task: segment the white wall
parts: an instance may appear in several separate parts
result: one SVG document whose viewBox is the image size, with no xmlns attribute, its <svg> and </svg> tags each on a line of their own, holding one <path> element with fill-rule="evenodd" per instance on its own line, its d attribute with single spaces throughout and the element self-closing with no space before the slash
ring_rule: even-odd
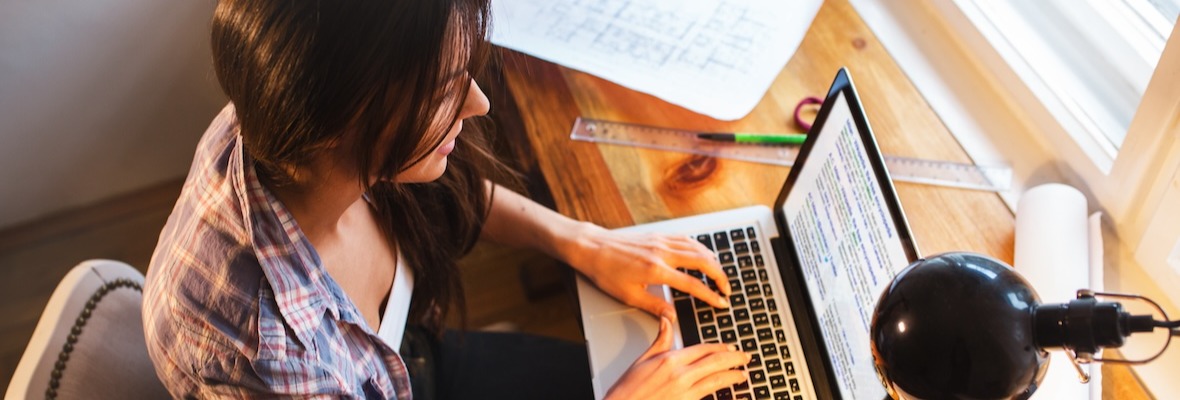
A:
<svg viewBox="0 0 1180 400">
<path fill-rule="evenodd" d="M 185 176 L 197 141 L 214 115 L 225 103 L 211 68 L 208 27 L 215 0 L 0 0 L 0 228 Z"/>
</svg>

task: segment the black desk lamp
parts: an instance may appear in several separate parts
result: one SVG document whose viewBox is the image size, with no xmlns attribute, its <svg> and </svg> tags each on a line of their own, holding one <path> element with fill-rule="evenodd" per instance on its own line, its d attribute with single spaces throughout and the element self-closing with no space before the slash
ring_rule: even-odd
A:
<svg viewBox="0 0 1180 400">
<path fill-rule="evenodd" d="M 893 399 L 1026 399 L 1037 389 L 1048 367 L 1048 349 L 1063 348 L 1075 366 L 1094 361 L 1137 364 L 1149 362 L 1164 352 L 1172 335 L 1180 335 L 1180 331 L 1172 331 L 1160 352 L 1145 360 L 1105 359 L 1093 357 L 1101 348 L 1118 348 L 1131 333 L 1180 327 L 1180 321 L 1169 322 L 1160 305 L 1144 297 L 1079 291 L 1078 298 L 1065 304 L 1041 304 L 1035 291 L 1016 271 L 1001 261 L 974 253 L 947 253 L 916 261 L 899 273 L 879 298 L 870 327 L 871 346 L 878 375 Z M 1152 304 L 1165 320 L 1156 322 L 1151 315 L 1129 315 L 1118 302 L 1098 302 L 1096 296 L 1143 300 Z M 1089 380 L 1079 368 L 1083 381 Z"/>
</svg>

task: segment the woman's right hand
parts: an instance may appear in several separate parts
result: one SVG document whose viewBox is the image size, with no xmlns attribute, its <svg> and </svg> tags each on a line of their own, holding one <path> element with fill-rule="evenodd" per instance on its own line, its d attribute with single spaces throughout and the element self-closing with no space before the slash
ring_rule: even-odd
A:
<svg viewBox="0 0 1180 400">
<path fill-rule="evenodd" d="M 743 352 L 734 350 L 727 344 L 701 344 L 673 351 L 673 336 L 671 322 L 667 316 L 661 316 L 659 334 L 649 349 L 638 358 L 607 394 L 606 399 L 613 400 L 646 399 L 685 399 L 698 400 L 723 388 L 735 385 L 748 379 L 743 369 L 732 369 L 749 363 L 750 356 Z"/>
</svg>

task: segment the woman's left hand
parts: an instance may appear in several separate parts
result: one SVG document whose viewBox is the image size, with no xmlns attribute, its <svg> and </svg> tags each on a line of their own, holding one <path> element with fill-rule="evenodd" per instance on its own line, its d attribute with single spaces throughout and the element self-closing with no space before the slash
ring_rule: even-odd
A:
<svg viewBox="0 0 1180 400">
<path fill-rule="evenodd" d="M 712 251 L 692 238 L 646 233 L 617 232 L 588 224 L 577 238 L 575 247 L 565 257 L 569 264 L 580 271 L 602 290 L 627 304 L 644 310 L 658 317 L 663 315 L 675 320 L 674 306 L 647 291 L 647 286 L 665 284 L 702 300 L 717 308 L 728 308 L 730 289 L 726 276 Z M 710 289 L 702 280 L 680 271 L 678 267 L 701 272 L 707 278 L 713 280 L 721 295 Z"/>
</svg>

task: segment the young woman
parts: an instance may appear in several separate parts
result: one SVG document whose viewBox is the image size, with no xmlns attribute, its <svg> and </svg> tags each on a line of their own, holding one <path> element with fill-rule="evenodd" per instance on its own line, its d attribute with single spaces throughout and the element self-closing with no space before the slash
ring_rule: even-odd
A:
<svg viewBox="0 0 1180 400">
<path fill-rule="evenodd" d="M 672 307 L 643 290 L 648 284 L 668 284 L 721 308 L 728 306 L 724 298 L 673 266 L 697 269 L 720 282 L 725 276 L 707 249 L 688 238 L 626 235 L 566 218 L 488 180 L 501 167 L 488 152 L 482 134 L 463 123 L 488 112 L 490 103 L 473 79 L 487 57 L 488 0 L 342 0 L 326 1 L 220 0 L 212 22 L 212 41 L 217 78 L 232 103 L 215 119 L 199 143 L 184 189 L 159 241 L 148 272 L 144 304 L 146 339 L 159 376 L 174 396 L 196 398 L 273 396 L 377 398 L 441 397 L 576 398 L 590 396 L 584 349 L 544 339 L 488 340 L 471 335 L 460 350 L 440 339 L 446 314 L 462 306 L 463 296 L 455 260 L 481 238 L 540 250 L 571 265 L 613 296 L 661 317 L 661 335 L 610 392 L 611 398 L 697 398 L 746 378 L 736 367 L 749 361 L 746 355 L 718 344 L 671 350 Z M 428 346 L 415 346 L 407 326 L 429 330 Z"/>
</svg>

